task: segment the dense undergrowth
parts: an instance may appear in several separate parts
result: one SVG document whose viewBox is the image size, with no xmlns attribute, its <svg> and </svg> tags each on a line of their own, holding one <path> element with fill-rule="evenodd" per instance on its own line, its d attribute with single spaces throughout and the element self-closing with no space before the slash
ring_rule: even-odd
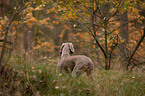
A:
<svg viewBox="0 0 145 96">
<path fill-rule="evenodd" d="M 79 77 L 71 77 L 71 74 L 57 74 L 56 71 L 57 60 L 55 59 L 49 59 L 42 62 L 31 61 L 27 61 L 22 58 L 11 58 L 7 64 L 6 63 L 5 76 L 1 75 L 2 79 L 1 78 L 0 94 L 8 94 L 11 96 L 22 96 L 20 95 L 27 96 L 35 96 L 33 95 L 42 96 L 145 96 L 145 74 L 142 72 L 131 72 L 115 70 L 111 70 L 107 71 L 95 68 L 94 72 L 93 73 L 93 78 L 89 79 L 90 78 L 87 78 L 85 74 Z"/>
</svg>

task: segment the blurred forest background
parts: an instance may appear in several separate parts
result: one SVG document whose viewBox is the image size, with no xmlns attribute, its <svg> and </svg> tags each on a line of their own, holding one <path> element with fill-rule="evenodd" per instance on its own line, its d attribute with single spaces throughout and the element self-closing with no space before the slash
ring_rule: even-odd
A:
<svg viewBox="0 0 145 96">
<path fill-rule="evenodd" d="M 82 54 L 87 56 L 91 58 L 94 62 L 96 67 L 99 68 L 108 70 L 111 69 L 123 69 L 131 71 L 136 68 L 139 70 L 144 71 L 145 69 L 145 38 L 145 0 L 0 0 L 0 60 L 0 64 L 1 76 L 3 76 L 2 73 L 10 59 L 16 57 L 19 63 L 19 58 L 23 58 L 28 61 L 40 61 L 56 59 L 56 63 L 58 61 L 57 56 L 59 59 L 59 49 L 61 44 L 65 42 L 73 42 L 75 49 L 75 54 Z"/>
</svg>

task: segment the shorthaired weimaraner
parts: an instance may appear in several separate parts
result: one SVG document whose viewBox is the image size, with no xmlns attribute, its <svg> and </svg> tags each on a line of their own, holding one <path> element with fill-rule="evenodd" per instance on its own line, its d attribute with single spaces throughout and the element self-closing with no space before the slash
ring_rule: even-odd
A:
<svg viewBox="0 0 145 96">
<path fill-rule="evenodd" d="M 88 73 L 87 74 L 87 76 L 90 76 L 91 75 L 94 68 L 94 64 L 90 58 L 86 56 L 82 55 L 78 55 L 70 56 L 71 53 L 74 53 L 74 47 L 72 43 L 63 43 L 61 46 L 59 54 L 60 52 L 61 56 L 61 57 L 58 63 L 57 68 L 57 72 L 61 72 L 59 71 L 64 70 L 67 72 L 72 72 L 72 76 L 79 75 L 84 72 Z"/>
</svg>

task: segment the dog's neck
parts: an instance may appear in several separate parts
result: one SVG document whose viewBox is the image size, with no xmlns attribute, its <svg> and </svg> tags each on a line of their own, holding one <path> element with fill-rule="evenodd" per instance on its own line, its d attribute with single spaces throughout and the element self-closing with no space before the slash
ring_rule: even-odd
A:
<svg viewBox="0 0 145 96">
<path fill-rule="evenodd" d="M 70 49 L 68 47 L 64 47 L 62 51 L 62 53 L 61 57 L 65 56 L 69 56 L 70 54 Z"/>
</svg>

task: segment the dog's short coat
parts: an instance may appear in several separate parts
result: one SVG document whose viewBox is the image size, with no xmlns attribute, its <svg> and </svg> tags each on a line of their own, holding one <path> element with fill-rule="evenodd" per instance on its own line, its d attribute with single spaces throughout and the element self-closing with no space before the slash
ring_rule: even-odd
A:
<svg viewBox="0 0 145 96">
<path fill-rule="evenodd" d="M 74 52 L 74 47 L 72 43 L 63 43 L 61 46 L 59 54 L 60 52 L 61 56 L 61 57 L 58 63 L 57 68 L 57 72 L 61 72 L 59 71 L 64 70 L 67 72 L 72 72 L 72 76 L 79 75 L 83 72 L 86 72 L 88 77 L 89 76 L 90 76 L 94 68 L 94 64 L 90 58 L 86 56 L 82 55 L 78 55 L 70 56 L 70 54 Z"/>
</svg>

